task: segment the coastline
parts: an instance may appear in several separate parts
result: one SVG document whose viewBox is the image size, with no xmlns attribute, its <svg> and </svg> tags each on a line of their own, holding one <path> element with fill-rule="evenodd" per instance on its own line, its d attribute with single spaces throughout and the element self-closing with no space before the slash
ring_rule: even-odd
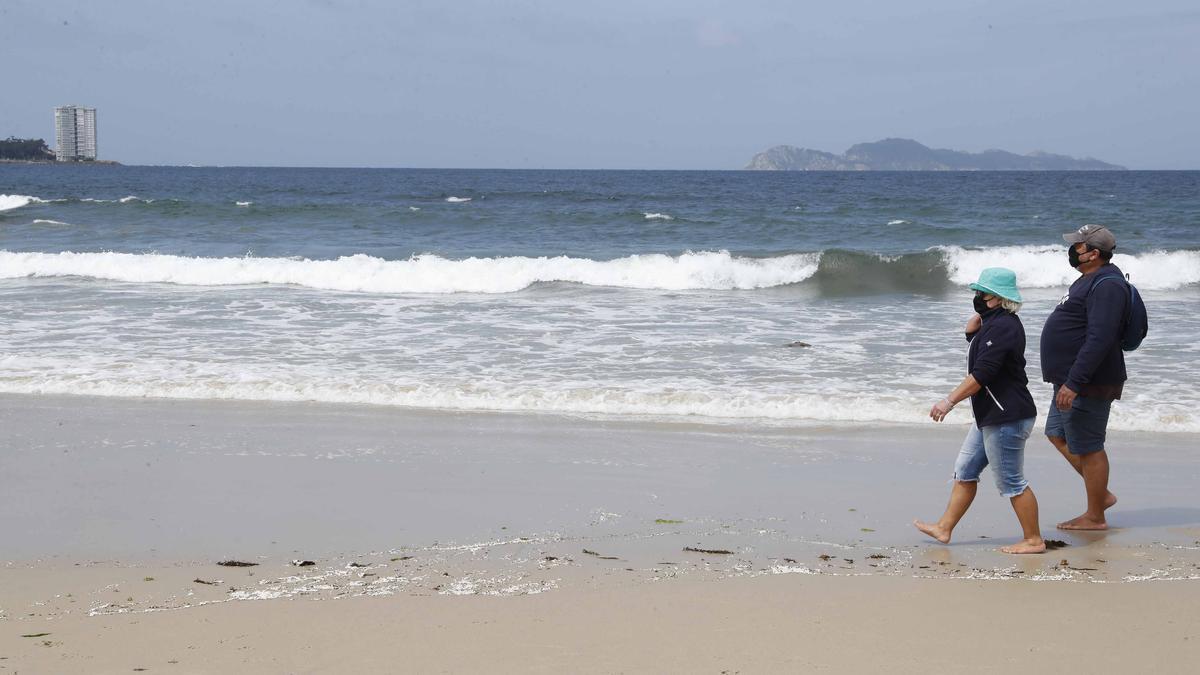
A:
<svg viewBox="0 0 1200 675">
<path fill-rule="evenodd" d="M 966 425 L 857 425 L 789 427 L 654 421 L 540 414 L 421 410 L 365 405 L 0 394 L 0 442 L 3 446 L 0 527 L 11 535 L 3 559 L 12 562 L 118 558 L 125 562 L 182 561 L 227 555 L 273 557 L 296 551 L 314 557 L 526 538 L 545 542 L 612 541 L 630 549 L 621 556 L 637 558 L 644 542 L 673 541 L 645 552 L 645 559 L 658 559 L 675 544 L 734 550 L 756 564 L 798 548 L 857 547 L 910 551 L 932 548 L 910 525 L 911 517 L 936 515 L 944 504 L 949 476 Z M 1195 434 L 1111 433 L 1114 490 L 1122 497 L 1111 531 L 1093 545 L 1116 549 L 1200 540 L 1200 509 L 1193 508 Z M 1012 514 L 985 477 L 984 489 L 951 547 L 970 566 L 995 567 L 1012 561 L 991 551 L 1016 534 Z M 1036 432 L 1027 449 L 1027 474 L 1040 497 L 1045 534 L 1077 508 L 1082 497 L 1078 479 Z"/>
<path fill-rule="evenodd" d="M 425 411 L 351 405 L 0 395 L 0 526 L 7 544 L 0 566 L 0 657 L 0 669 L 111 672 L 178 662 L 190 672 L 384 668 L 400 657 L 414 669 L 610 672 L 621 667 L 634 672 L 685 670 L 720 661 L 730 668 L 873 667 L 885 658 L 924 666 L 969 658 L 966 651 L 929 655 L 911 646 L 931 622 L 952 623 L 980 607 L 1021 625 L 1030 646 L 1066 659 L 1058 614 L 1027 615 L 1034 602 L 1087 613 L 1103 597 L 1114 637 L 1132 626 L 1147 631 L 1147 607 L 1166 628 L 1128 653 L 1128 658 L 1159 658 L 1168 671 L 1188 652 L 1155 650 L 1196 644 L 1190 614 L 1200 588 L 1200 510 L 1189 506 L 1195 479 L 1193 434 L 1114 434 L 1114 487 L 1123 497 L 1109 533 L 1061 533 L 1051 529 L 1056 516 L 1070 516 L 1080 488 L 1060 459 L 1031 439 L 1027 470 L 1043 504 L 1043 532 L 1069 546 L 1042 556 L 1007 557 L 994 550 L 1017 535 L 1008 505 L 987 486 L 950 546 L 928 542 L 908 524 L 911 517 L 936 515 L 945 503 L 948 472 L 963 431 L 961 427 L 808 427 L 787 429 L 522 414 Z M 888 636 L 880 649 L 858 649 L 859 634 L 872 624 Z M 379 640 L 378 625 L 405 637 L 366 649 L 363 640 Z M 448 654 L 448 645 L 465 640 L 476 648 Z M 219 566 L 225 560 L 256 563 L 247 567 Z M 1081 650 L 1082 662 L 1109 663 Z"/>
<path fill-rule="evenodd" d="M 0 159 L 0 164 L 24 164 L 65 166 L 92 165 L 117 166 L 125 166 L 121 163 L 114 160 L 69 161 L 61 162 L 54 160 L 30 160 Z"/>
</svg>

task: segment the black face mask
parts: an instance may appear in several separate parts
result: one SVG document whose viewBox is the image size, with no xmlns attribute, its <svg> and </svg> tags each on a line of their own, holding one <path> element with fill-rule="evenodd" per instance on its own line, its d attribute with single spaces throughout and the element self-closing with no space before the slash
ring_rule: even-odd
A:
<svg viewBox="0 0 1200 675">
<path fill-rule="evenodd" d="M 981 315 L 991 310 L 989 309 L 987 302 L 982 294 L 977 293 L 973 299 L 973 305 L 975 312 Z"/>
<path fill-rule="evenodd" d="M 1075 245 L 1070 245 L 1068 249 L 1069 264 L 1074 268 L 1078 268 L 1082 263 L 1080 259 L 1080 253 L 1076 250 Z"/>
</svg>

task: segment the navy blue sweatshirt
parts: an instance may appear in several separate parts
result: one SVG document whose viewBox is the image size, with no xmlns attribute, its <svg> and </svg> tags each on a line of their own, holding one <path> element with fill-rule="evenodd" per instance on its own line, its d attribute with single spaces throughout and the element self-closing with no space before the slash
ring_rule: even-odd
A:
<svg viewBox="0 0 1200 675">
<path fill-rule="evenodd" d="M 1120 268 L 1107 263 L 1092 274 L 1083 275 L 1071 285 L 1068 293 L 1047 319 L 1041 335 L 1041 361 L 1043 380 L 1058 385 L 1065 385 L 1078 394 L 1120 399 L 1121 386 L 1127 376 L 1120 338 L 1129 301 L 1129 290 Z M 1110 275 L 1120 276 L 1120 281 L 1108 281 L 1091 288 L 1098 278 Z"/>
<path fill-rule="evenodd" d="M 1025 350 L 1026 338 L 1022 322 L 1017 315 L 998 307 L 981 314 L 982 326 L 975 334 L 966 334 L 970 344 L 968 351 L 968 371 L 981 386 L 981 390 L 970 398 L 977 427 L 982 427 L 1023 420 L 1036 416 L 1036 407 L 1027 385 Z"/>
</svg>

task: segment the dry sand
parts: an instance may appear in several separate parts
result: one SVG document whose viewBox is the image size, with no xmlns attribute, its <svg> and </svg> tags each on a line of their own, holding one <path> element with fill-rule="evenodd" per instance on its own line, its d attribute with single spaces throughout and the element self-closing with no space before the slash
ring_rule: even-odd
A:
<svg viewBox="0 0 1200 675">
<path fill-rule="evenodd" d="M 685 581 L 602 589 L 581 588 L 532 596 L 480 597 L 413 596 L 322 601 L 289 600 L 220 604 L 190 610 L 90 618 L 78 616 L 47 623 L 36 631 L 48 636 L 20 638 L 17 631 L 34 630 L 27 624 L 0 622 L 0 673 L 225 673 L 471 672 L 476 673 L 533 673 L 996 672 L 1193 673 L 1200 653 L 1200 585 L 1188 581 L 1114 585 L 913 579 L 905 577 L 832 577 L 780 576 L 707 582 Z"/>
</svg>

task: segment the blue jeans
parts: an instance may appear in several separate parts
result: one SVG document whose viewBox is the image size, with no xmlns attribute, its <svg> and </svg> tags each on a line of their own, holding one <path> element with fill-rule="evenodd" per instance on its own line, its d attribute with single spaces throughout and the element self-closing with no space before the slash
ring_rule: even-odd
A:
<svg viewBox="0 0 1200 675">
<path fill-rule="evenodd" d="M 972 424 L 955 463 L 954 480 L 977 483 L 983 469 L 991 464 L 996 484 L 1002 496 L 1010 498 L 1020 495 L 1027 489 L 1028 484 L 1023 475 L 1024 446 L 1034 426 L 1035 418 L 1031 417 L 1020 421 L 986 426 L 982 428 Z"/>
</svg>

